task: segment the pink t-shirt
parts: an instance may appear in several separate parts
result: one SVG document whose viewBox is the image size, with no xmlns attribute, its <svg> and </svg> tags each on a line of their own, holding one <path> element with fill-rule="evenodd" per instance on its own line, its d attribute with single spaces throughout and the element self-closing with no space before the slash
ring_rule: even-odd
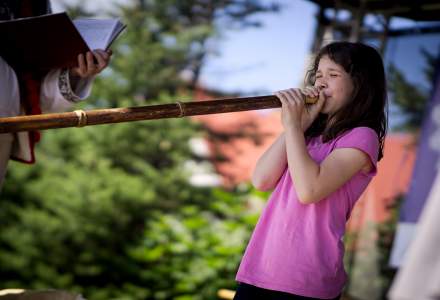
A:
<svg viewBox="0 0 440 300">
<path fill-rule="evenodd" d="M 309 154 L 319 164 L 336 148 L 356 148 L 367 154 L 374 165 L 373 170 L 367 174 L 361 171 L 355 175 L 339 189 L 324 199 L 314 204 L 301 204 L 298 199 L 289 173 L 287 168 L 277 184 L 256 226 L 241 262 L 236 278 L 237 281 L 253 285 L 262 288 L 279 291 L 310 297 L 325 299 L 334 298 L 340 294 L 346 281 L 346 275 L 343 264 L 344 246 L 342 239 L 345 231 L 345 226 L 354 205 L 375 174 L 379 146 L 377 134 L 372 129 L 365 127 L 357 127 L 326 143 L 322 143 L 320 136 L 312 139 L 307 144 Z"/>
</svg>

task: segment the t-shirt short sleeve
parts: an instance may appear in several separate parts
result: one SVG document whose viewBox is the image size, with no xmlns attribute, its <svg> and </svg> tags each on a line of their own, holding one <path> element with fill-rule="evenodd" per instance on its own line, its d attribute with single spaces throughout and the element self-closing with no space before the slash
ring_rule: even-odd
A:
<svg viewBox="0 0 440 300">
<path fill-rule="evenodd" d="M 379 140 L 377 135 L 375 131 L 368 127 L 357 127 L 344 134 L 336 141 L 334 149 L 339 148 L 354 148 L 362 151 L 367 154 L 371 161 L 374 167 L 367 175 L 370 176 L 374 176 L 377 171 L 377 163 L 379 147 Z"/>
</svg>

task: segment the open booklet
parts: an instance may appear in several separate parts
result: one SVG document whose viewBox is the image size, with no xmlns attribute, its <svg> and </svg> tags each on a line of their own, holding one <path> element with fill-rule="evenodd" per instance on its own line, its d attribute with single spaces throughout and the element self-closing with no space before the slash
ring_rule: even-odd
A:
<svg viewBox="0 0 440 300">
<path fill-rule="evenodd" d="M 0 35 L 2 38 L 0 45 L 0 56 L 8 62 L 13 67 L 17 69 L 32 70 L 46 70 L 54 68 L 71 67 L 76 66 L 78 54 L 97 49 L 108 49 L 111 44 L 119 35 L 126 26 L 116 19 L 80 19 L 72 21 L 67 14 L 64 12 L 60 13 L 0 22 Z"/>
<path fill-rule="evenodd" d="M 73 21 L 75 26 L 87 44 L 90 49 L 102 49 L 107 50 L 111 44 L 122 31 L 126 26 L 119 21 L 119 19 L 77 19 Z"/>
</svg>

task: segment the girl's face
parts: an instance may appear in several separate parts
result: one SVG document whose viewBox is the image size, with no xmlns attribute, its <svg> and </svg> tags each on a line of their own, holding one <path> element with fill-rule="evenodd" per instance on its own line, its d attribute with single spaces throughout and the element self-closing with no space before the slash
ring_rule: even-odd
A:
<svg viewBox="0 0 440 300">
<path fill-rule="evenodd" d="M 352 96 L 354 88 L 353 82 L 350 75 L 344 70 L 344 68 L 333 61 L 326 55 L 320 59 L 316 74 L 315 87 L 319 88 L 324 92 L 325 102 L 321 111 L 322 113 L 332 115 L 342 108 L 343 106 L 349 102 Z"/>
</svg>

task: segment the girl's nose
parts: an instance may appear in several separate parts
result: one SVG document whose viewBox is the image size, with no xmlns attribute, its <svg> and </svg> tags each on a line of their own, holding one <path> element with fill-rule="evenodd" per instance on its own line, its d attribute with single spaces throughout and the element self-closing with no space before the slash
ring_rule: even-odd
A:
<svg viewBox="0 0 440 300">
<path fill-rule="evenodd" d="M 321 80 L 317 80 L 315 84 L 316 87 L 321 90 L 327 87 L 327 82 L 326 84 L 325 80 L 319 79 Z"/>
</svg>

